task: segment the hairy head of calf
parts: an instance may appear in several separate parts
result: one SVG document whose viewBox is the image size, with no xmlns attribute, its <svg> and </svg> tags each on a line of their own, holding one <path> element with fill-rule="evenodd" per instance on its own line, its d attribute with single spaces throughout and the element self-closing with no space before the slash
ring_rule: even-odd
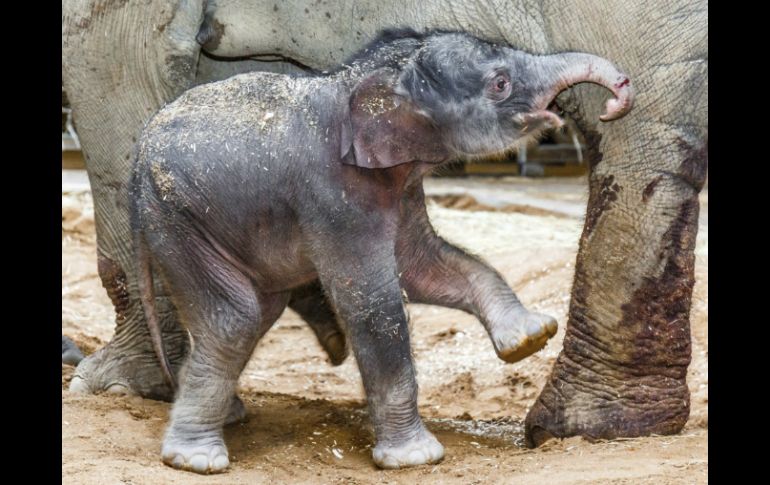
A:
<svg viewBox="0 0 770 485">
<path fill-rule="evenodd" d="M 615 97 L 607 102 L 606 111 L 600 120 L 607 121 L 622 117 L 632 108 L 634 94 L 629 78 L 606 60 L 589 54 L 571 53 L 537 56 L 506 46 L 486 42 L 465 33 L 442 32 L 423 35 L 407 31 L 370 44 L 365 53 L 352 61 L 361 70 L 374 69 L 360 77 L 352 92 L 349 108 L 349 121 L 342 129 L 342 153 L 344 162 L 368 168 L 383 168 L 414 161 L 436 163 L 457 158 L 470 159 L 490 156 L 511 150 L 551 129 L 563 126 L 563 120 L 547 108 L 561 91 L 576 83 L 593 82 L 610 89 Z"/>
</svg>

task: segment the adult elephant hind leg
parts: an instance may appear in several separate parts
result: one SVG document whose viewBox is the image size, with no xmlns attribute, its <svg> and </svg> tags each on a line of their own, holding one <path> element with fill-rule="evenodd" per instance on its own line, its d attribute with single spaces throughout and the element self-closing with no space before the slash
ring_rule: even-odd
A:
<svg viewBox="0 0 770 485">
<path fill-rule="evenodd" d="M 69 389 L 74 392 L 91 393 L 104 392 L 135 395 L 167 401 L 172 401 L 175 393 L 165 380 L 153 348 L 149 331 L 136 287 L 130 280 L 120 263 L 107 255 L 98 242 L 97 253 L 98 273 L 115 309 L 116 319 L 115 336 L 106 346 L 81 360 L 75 370 Z M 165 348 L 173 370 L 178 371 L 189 350 L 189 337 L 187 331 L 179 325 L 176 312 L 168 297 L 160 296 L 155 301 Z M 166 290 L 159 285 L 157 289 L 164 295 Z"/>
<path fill-rule="evenodd" d="M 329 357 L 332 365 L 337 366 L 343 363 L 349 353 L 346 337 L 328 300 L 325 295 L 319 281 L 317 280 L 307 285 L 293 290 L 289 303 L 289 307 L 301 316 L 314 332 L 319 342 Z"/>
<path fill-rule="evenodd" d="M 526 417 L 525 430 L 528 445 L 535 446 L 552 437 L 583 436 L 605 439 L 678 433 L 689 417 L 690 399 L 686 378 L 691 356 L 690 325 L 690 308 L 694 277 L 694 251 L 698 222 L 698 194 L 704 182 L 707 162 L 703 132 L 694 124 L 666 126 L 643 124 L 623 133 L 613 133 L 613 146 L 605 145 L 604 154 L 622 153 L 628 162 L 620 164 L 608 156 L 592 168 L 587 214 L 576 264 L 571 303 L 563 348 L 544 388 Z M 633 148 L 647 144 L 642 152 Z"/>
<path fill-rule="evenodd" d="M 99 275 L 113 302 L 116 311 L 115 334 L 109 344 L 81 360 L 73 376 L 69 390 L 80 392 L 118 392 L 165 400 L 173 400 L 173 391 L 165 381 L 156 357 L 136 289 L 134 262 L 128 213 L 128 186 L 131 170 L 131 149 L 143 126 L 151 115 L 193 83 L 200 47 L 194 40 L 203 15 L 204 1 L 156 0 L 152 2 L 136 2 L 85 0 L 62 2 L 62 81 L 73 111 L 73 118 L 83 150 L 93 196 L 97 239 Z M 178 368 L 189 350 L 189 335 L 180 325 L 165 290 L 158 287 L 156 302 L 166 352 L 173 367 Z"/>
<path fill-rule="evenodd" d="M 193 337 L 193 349 L 181 375 L 180 387 L 171 414 L 171 420 L 164 439 L 161 455 L 164 462 L 172 467 L 202 473 L 220 473 L 229 466 L 229 459 L 222 432 L 223 426 L 234 418 L 234 409 L 240 401 L 235 395 L 238 379 L 257 342 L 276 320 L 285 307 L 289 297 L 288 293 L 267 294 L 257 293 L 249 279 L 205 244 L 191 238 L 176 251 L 166 250 L 163 257 L 162 270 L 184 322 Z M 167 236 L 163 246 L 167 248 L 171 245 Z"/>
</svg>

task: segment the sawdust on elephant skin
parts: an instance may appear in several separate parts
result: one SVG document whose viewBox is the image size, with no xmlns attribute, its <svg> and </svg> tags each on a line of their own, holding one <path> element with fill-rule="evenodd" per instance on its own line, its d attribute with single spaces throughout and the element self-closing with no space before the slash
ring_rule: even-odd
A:
<svg viewBox="0 0 770 485">
<path fill-rule="evenodd" d="M 480 483 L 555 484 L 582 483 L 640 484 L 707 483 L 708 462 L 708 260 L 707 223 L 701 222 L 696 250 L 696 279 L 692 309 L 693 356 L 687 379 L 692 395 L 692 416 L 680 435 L 594 442 L 574 438 L 552 441 L 535 450 L 524 449 L 522 421 L 544 383 L 562 344 L 578 240 L 583 223 L 580 218 L 528 210 L 497 211 L 471 204 L 464 210 L 445 208 L 458 200 L 437 198 L 428 208 L 439 234 L 483 257 L 500 272 L 529 308 L 556 316 L 560 330 L 542 351 L 514 365 L 499 361 L 481 325 L 471 315 L 439 307 L 409 304 L 413 351 L 418 373 L 420 413 L 446 448 L 446 458 L 440 464 L 395 471 L 377 470 L 371 459 L 372 438 L 360 377 L 352 357 L 339 367 L 331 367 L 309 328 L 289 309 L 261 341 L 242 376 L 239 390 L 248 411 L 248 422 L 228 427 L 225 433 L 232 464 L 227 474 L 205 477 L 163 466 L 158 456 L 167 420 L 170 404 L 129 396 L 72 394 L 67 390 L 73 367 L 62 364 L 62 483 L 83 484 L 122 483 L 313 483 Z M 114 312 L 97 276 L 91 203 L 89 193 L 68 193 L 62 195 L 62 331 L 89 354 L 108 342 L 114 329 Z M 581 199 L 588 190 L 576 181 L 574 191 L 548 193 L 548 181 L 536 182 L 545 197 Z M 533 181 L 510 181 L 512 191 L 524 183 L 530 189 Z M 707 189 L 701 196 L 701 211 L 707 213 Z"/>
</svg>

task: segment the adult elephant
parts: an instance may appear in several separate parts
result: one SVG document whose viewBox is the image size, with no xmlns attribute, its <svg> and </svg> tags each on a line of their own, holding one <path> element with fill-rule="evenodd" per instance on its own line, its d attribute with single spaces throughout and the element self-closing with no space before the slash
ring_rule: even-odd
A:
<svg viewBox="0 0 770 485">
<path fill-rule="evenodd" d="M 160 372 L 137 296 L 128 228 L 127 192 L 132 144 L 151 113 L 192 85 L 255 69 L 298 71 L 298 65 L 323 70 L 338 64 L 385 27 L 439 28 L 464 31 L 540 53 L 587 51 L 612 60 L 629 74 L 637 89 L 636 107 L 627 118 L 608 124 L 597 123 L 607 92 L 592 85 L 580 85 L 560 95 L 558 105 L 579 124 L 589 143 L 590 193 L 577 261 L 564 345 L 548 381 L 526 419 L 527 442 L 536 445 L 552 436 L 583 435 L 606 438 L 679 432 L 688 418 L 690 402 L 685 378 L 691 354 L 689 320 L 700 191 L 707 175 L 707 1 L 664 2 L 528 1 L 493 2 L 488 0 L 454 1 L 350 2 L 235 0 L 158 0 L 151 2 L 116 0 L 69 0 L 63 3 L 63 77 L 84 151 L 94 197 L 100 276 L 117 310 L 117 330 L 111 343 L 79 364 L 72 385 L 78 391 L 121 390 L 169 400 L 172 395 Z M 178 367 L 189 344 L 161 287 L 157 289 L 164 343 L 172 366 Z"/>
</svg>

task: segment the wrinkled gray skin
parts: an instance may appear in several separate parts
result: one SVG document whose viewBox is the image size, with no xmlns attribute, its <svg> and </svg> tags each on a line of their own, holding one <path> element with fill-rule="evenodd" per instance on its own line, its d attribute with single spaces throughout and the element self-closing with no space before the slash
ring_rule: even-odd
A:
<svg viewBox="0 0 770 485">
<path fill-rule="evenodd" d="M 601 58 L 575 53 L 539 57 L 457 33 L 420 34 L 404 31 L 385 33 L 340 71 L 327 76 L 297 77 L 267 73 L 245 74 L 193 88 L 151 118 L 139 141 L 130 198 L 142 301 L 160 350 L 150 265 L 156 265 L 195 345 L 182 374 L 161 456 L 168 465 L 203 473 L 224 471 L 229 462 L 222 435 L 240 374 L 257 343 L 286 307 L 294 290 L 318 281 L 350 339 L 361 372 L 377 441 L 372 454 L 379 467 L 392 468 L 435 462 L 443 457 L 443 448 L 425 427 L 417 412 L 417 390 L 401 287 L 414 301 L 460 308 L 477 315 L 486 328 L 500 357 L 513 363 L 542 348 L 558 327 L 552 317 L 527 311 L 496 271 L 438 237 L 427 220 L 421 176 L 445 161 L 494 155 L 564 123 L 546 108 L 561 89 L 580 81 L 602 82 L 617 92 L 606 119 L 620 117 L 631 108 L 630 80 Z"/>
<path fill-rule="evenodd" d="M 527 442 L 537 444 L 551 436 L 584 435 L 603 438 L 677 433 L 689 415 L 689 394 L 685 380 L 690 359 L 689 317 L 699 193 L 706 178 L 708 85 L 707 4 L 705 0 L 673 2 L 526 1 L 494 2 L 480 0 L 439 2 L 432 0 L 337 2 L 320 6 L 314 1 L 221 0 L 214 2 L 159 0 L 140 4 L 115 0 L 71 0 L 62 4 L 63 80 L 84 152 L 94 197 L 100 276 L 116 308 L 117 323 L 114 340 L 79 364 L 70 389 L 84 392 L 117 391 L 170 400 L 173 391 L 163 378 L 139 301 L 128 217 L 128 190 L 131 148 L 150 116 L 190 86 L 252 70 L 298 72 L 293 64 L 260 62 L 251 56 L 282 56 L 319 70 L 332 68 L 370 40 L 381 28 L 398 26 L 457 29 L 540 53 L 579 51 L 596 53 L 622 66 L 633 80 L 639 96 L 632 114 L 608 125 L 597 122 L 607 92 L 581 84 L 560 95 L 556 102 L 579 126 L 589 141 L 590 191 L 584 231 L 580 243 L 564 347 L 545 387 L 526 419 Z M 165 347 L 172 367 L 177 370 L 188 350 L 188 339 L 156 277 L 156 300 Z"/>
</svg>

